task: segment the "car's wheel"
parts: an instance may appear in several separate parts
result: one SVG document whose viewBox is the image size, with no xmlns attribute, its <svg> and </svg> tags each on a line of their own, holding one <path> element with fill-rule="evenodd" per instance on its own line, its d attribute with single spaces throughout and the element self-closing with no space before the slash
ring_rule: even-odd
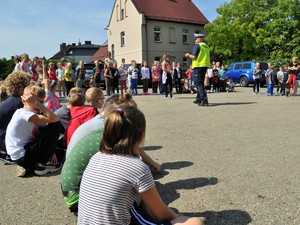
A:
<svg viewBox="0 0 300 225">
<path fill-rule="evenodd" d="M 249 81 L 247 77 L 246 76 L 242 76 L 242 78 L 241 76 L 239 82 L 241 87 L 247 87 L 249 85 Z"/>
</svg>

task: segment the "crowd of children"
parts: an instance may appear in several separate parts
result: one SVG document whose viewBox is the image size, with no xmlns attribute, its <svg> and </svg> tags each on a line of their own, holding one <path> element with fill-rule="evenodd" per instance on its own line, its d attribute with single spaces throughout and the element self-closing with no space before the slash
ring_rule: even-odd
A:
<svg viewBox="0 0 300 225">
<path fill-rule="evenodd" d="M 283 96 L 296 96 L 297 92 L 298 83 L 300 79 L 300 65 L 297 57 L 293 57 L 292 59 L 292 63 L 290 65 L 286 64 L 280 65 L 278 71 L 275 67 L 273 63 L 268 63 L 268 69 L 265 74 L 266 81 L 267 87 L 266 96 L 274 96 L 278 95 Z M 273 89 L 275 88 L 276 86 L 276 92 L 274 93 Z"/>
<path fill-rule="evenodd" d="M 193 73 L 192 68 L 186 72 L 187 78 L 183 79 L 179 63 L 170 64 L 169 55 L 165 53 L 161 68 L 158 61 L 155 61 L 150 69 L 145 61 L 139 72 L 136 61 L 132 60 L 130 68 L 126 69 L 123 63 L 118 70 L 116 62 L 107 60 L 104 70 L 107 87 L 106 94 L 110 96 L 105 100 L 103 91 L 98 87 L 100 70 L 96 61 L 93 79 L 95 86 L 85 90 L 80 87 L 84 78 L 84 66 L 81 62 L 74 77 L 72 70 L 72 64 L 59 62 L 56 70 L 54 64 L 45 65 L 44 61 L 36 57 L 31 65 L 28 62 L 29 56 L 25 54 L 20 59 L 16 57 L 16 65 L 14 70 L 1 85 L 0 122 L 0 159 L 8 163 L 17 165 L 17 176 L 23 177 L 32 172 L 38 176 L 57 171 L 62 167 L 61 180 L 61 188 L 67 206 L 78 218 L 78 224 L 142 224 L 141 219 L 153 224 L 204 224 L 199 218 L 191 218 L 175 214 L 171 209 L 164 204 L 156 190 L 151 171 L 160 171 L 160 165 L 153 160 L 142 150 L 145 137 L 146 121 L 144 115 L 138 108 L 131 95 L 138 95 L 137 82 L 141 72 L 141 78 L 143 82 L 143 95 L 149 95 L 148 82 L 152 79 L 152 92 L 156 94 L 164 92 L 166 99 L 174 99 L 173 92 L 173 83 L 177 94 L 197 92 L 193 87 Z M 267 90 L 266 95 L 272 95 L 276 77 L 278 81 L 277 92 L 283 95 L 288 93 L 292 84 L 293 96 L 297 90 L 297 77 L 300 67 L 295 56 L 291 65 L 281 66 L 276 74 L 273 64 L 269 62 L 269 68 L 264 75 L 258 62 L 253 73 L 254 82 L 253 93 L 259 93 L 260 76 L 265 75 L 267 82 Z M 217 63 L 207 73 L 205 83 L 208 91 L 217 92 L 222 91 L 235 92 L 234 83 L 224 76 L 224 67 Z M 68 104 L 60 105 L 60 100 L 56 95 L 57 90 L 60 98 L 68 96 Z M 121 83 L 121 95 L 117 94 L 119 90 L 119 79 Z"/>
<path fill-rule="evenodd" d="M 70 86 L 68 93 L 68 103 L 61 106 L 55 90 L 63 90 L 56 86 L 63 78 L 66 82 L 66 71 L 72 67 L 66 66 L 64 72 L 60 71 L 54 76 L 54 64 L 45 65 L 44 61 L 40 61 L 42 76 L 33 75 L 32 68 L 23 65 L 11 73 L 1 85 L 0 123 L 1 139 L 1 159 L 16 165 L 17 176 L 23 177 L 30 173 L 40 176 L 59 170 L 63 164 L 61 178 L 63 195 L 69 208 L 78 218 L 78 224 L 142 224 L 141 219 L 147 223 L 156 224 L 191 224 L 200 225 L 204 223 L 198 218 L 191 218 L 176 214 L 164 204 L 156 190 L 151 171 L 160 171 L 160 165 L 151 159 L 143 150 L 145 135 L 146 121 L 144 115 L 138 108 L 131 95 L 123 89 L 124 94 L 111 94 L 106 101 L 102 90 L 94 86 L 85 90 L 78 87 Z M 144 94 L 148 93 L 148 81 L 150 77 L 150 70 L 144 62 L 142 72 L 144 88 Z M 124 76 L 131 70 L 131 79 L 135 74 L 135 61 L 131 68 L 122 72 L 119 76 Z M 97 198 L 90 199 L 90 194 L 94 195 L 94 190 L 98 190 Z M 133 83 L 132 88 L 134 94 L 137 90 L 137 86 Z M 101 181 L 93 180 L 96 175 Z M 59 64 L 58 69 L 63 70 L 63 66 Z M 106 196 L 105 201 L 101 198 L 102 194 Z M 66 154 L 61 154 L 61 150 L 66 150 Z M 94 212 L 97 212 L 97 216 L 93 216 Z M 22 68 L 28 68 L 26 72 Z"/>
</svg>

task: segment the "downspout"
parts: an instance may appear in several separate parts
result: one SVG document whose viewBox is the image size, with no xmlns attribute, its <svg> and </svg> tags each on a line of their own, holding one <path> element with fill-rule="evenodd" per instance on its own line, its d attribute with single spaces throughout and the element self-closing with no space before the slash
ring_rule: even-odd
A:
<svg viewBox="0 0 300 225">
<path fill-rule="evenodd" d="M 149 52 L 148 45 L 149 47 L 148 42 L 148 35 L 147 22 L 148 22 L 146 17 L 145 20 L 146 24 L 145 22 L 145 28 L 146 42 L 146 59 L 145 59 L 147 62 L 149 66 L 148 57 L 149 59 Z"/>
</svg>

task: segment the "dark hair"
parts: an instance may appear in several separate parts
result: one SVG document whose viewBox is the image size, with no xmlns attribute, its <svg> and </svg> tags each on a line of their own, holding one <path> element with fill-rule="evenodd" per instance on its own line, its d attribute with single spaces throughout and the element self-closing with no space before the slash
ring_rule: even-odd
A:
<svg viewBox="0 0 300 225">
<path fill-rule="evenodd" d="M 114 109 L 107 114 L 105 118 L 103 136 L 100 145 L 100 151 L 104 153 L 110 154 L 131 155 L 136 155 L 136 151 L 144 141 L 146 126 L 146 122 L 144 114 L 140 110 L 133 106 L 121 105 L 118 109 Z"/>
</svg>

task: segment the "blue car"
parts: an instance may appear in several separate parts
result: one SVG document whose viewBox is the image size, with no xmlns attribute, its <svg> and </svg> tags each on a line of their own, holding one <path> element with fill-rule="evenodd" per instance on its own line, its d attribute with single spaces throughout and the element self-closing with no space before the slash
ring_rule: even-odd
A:
<svg viewBox="0 0 300 225">
<path fill-rule="evenodd" d="M 235 83 L 239 83 L 241 87 L 246 87 L 250 84 L 254 83 L 253 77 L 252 77 L 256 62 L 252 61 L 247 61 L 249 62 L 236 62 L 229 65 L 225 70 L 225 74 L 227 78 L 231 78 Z M 263 75 L 268 68 L 268 66 L 267 62 L 259 62 L 263 71 Z M 264 85 L 265 83 L 265 79 L 264 75 L 261 79 L 261 84 Z"/>
</svg>

